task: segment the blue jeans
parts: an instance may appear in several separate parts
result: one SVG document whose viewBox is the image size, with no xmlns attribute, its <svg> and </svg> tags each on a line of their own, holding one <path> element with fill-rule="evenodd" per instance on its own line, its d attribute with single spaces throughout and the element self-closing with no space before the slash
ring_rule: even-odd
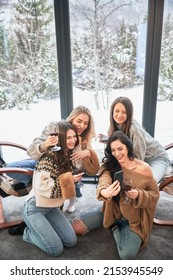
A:
<svg viewBox="0 0 173 280">
<path fill-rule="evenodd" d="M 140 248 L 142 240 L 141 240 L 140 236 L 133 231 L 131 229 L 127 220 L 123 217 L 121 219 L 116 221 L 115 224 L 116 225 L 119 227 L 113 231 L 113 236 L 116 242 L 119 255 L 121 260 L 134 260 Z"/>
<path fill-rule="evenodd" d="M 32 159 L 26 159 L 24 160 L 18 161 L 10 163 L 9 163 L 5 166 L 10 167 L 15 167 L 24 168 L 30 170 L 34 170 L 35 166 L 37 161 Z M 14 179 L 27 185 L 32 178 L 32 175 L 28 175 L 19 173 L 9 173 L 11 172 L 7 173 L 8 176 Z"/>
<path fill-rule="evenodd" d="M 155 159 L 151 159 L 147 161 L 146 161 L 150 166 L 152 170 L 153 174 L 153 176 L 156 180 L 158 182 L 163 178 L 166 173 L 167 169 L 170 164 L 169 160 L 168 160 L 164 158 L 157 158 Z"/>
<path fill-rule="evenodd" d="M 82 221 L 85 225 L 87 229 L 87 231 L 91 231 L 90 230 L 98 228 L 103 227 L 103 213 L 102 213 L 100 208 L 98 208 L 90 212 L 82 214 L 78 217 L 76 218 Z"/>
<path fill-rule="evenodd" d="M 115 223 L 118 227 L 113 233 L 113 236 L 116 242 L 118 251 L 120 258 L 125 260 L 130 259 L 134 259 L 136 256 L 138 252 L 142 242 L 140 236 L 138 235 L 133 231 L 131 229 L 127 220 L 123 217 L 119 220 L 116 220 Z M 97 209 L 88 213 L 82 214 L 78 219 L 82 221 L 85 225 L 87 229 L 87 231 L 98 228 L 103 227 L 103 214 L 100 210 L 100 208 L 97 208 Z"/>
<path fill-rule="evenodd" d="M 71 247 L 75 246 L 77 242 L 77 238 L 75 233 L 70 223 L 61 211 L 57 208 L 45 208 L 36 206 L 36 201 L 35 196 L 26 201 L 23 208 L 23 214 L 24 220 L 27 225 L 24 231 L 23 236 L 23 240 L 27 242 L 35 245 L 50 255 L 55 256 L 59 256 L 63 252 L 64 246 Z"/>
<path fill-rule="evenodd" d="M 84 186 L 83 185 L 82 181 L 77 182 L 75 183 L 76 195 L 77 198 L 82 197 L 82 192 L 81 194 L 80 188 Z"/>
</svg>

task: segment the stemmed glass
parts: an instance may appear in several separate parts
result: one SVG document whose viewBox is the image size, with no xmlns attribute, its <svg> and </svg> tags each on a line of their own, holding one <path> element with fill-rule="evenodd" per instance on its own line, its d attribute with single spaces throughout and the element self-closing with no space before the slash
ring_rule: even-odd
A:
<svg viewBox="0 0 173 280">
<path fill-rule="evenodd" d="M 74 174 L 79 174 L 85 172 L 85 169 L 82 161 L 76 161 L 78 162 L 73 162 L 74 170 Z"/>
<path fill-rule="evenodd" d="M 52 123 L 49 127 L 49 135 L 52 136 L 58 136 L 59 130 L 58 129 L 58 125 L 56 123 Z M 53 151 L 57 151 L 61 150 L 61 147 L 56 145 L 52 147 L 51 150 Z"/>
<path fill-rule="evenodd" d="M 127 177 L 123 179 L 122 188 L 122 190 L 125 196 L 124 200 L 124 204 L 130 204 L 132 200 L 132 199 L 125 195 L 125 191 L 128 191 L 132 189 L 132 179 L 128 177 Z"/>
<path fill-rule="evenodd" d="M 77 175 L 78 174 L 85 172 L 85 170 L 84 165 L 82 160 L 76 160 L 78 161 L 73 161 L 73 173 Z M 79 149 L 77 146 L 73 151 L 73 152 L 77 151 L 75 152 L 79 151 Z"/>
</svg>

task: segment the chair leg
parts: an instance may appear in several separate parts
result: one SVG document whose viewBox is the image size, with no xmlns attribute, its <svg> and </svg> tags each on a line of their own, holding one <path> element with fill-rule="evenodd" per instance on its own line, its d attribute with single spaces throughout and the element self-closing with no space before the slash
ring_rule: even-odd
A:
<svg viewBox="0 0 173 280">
<path fill-rule="evenodd" d="M 8 228 L 19 224 L 24 220 L 11 221 L 7 222 L 5 220 L 3 208 L 1 195 L 0 197 L 0 229 Z"/>
<path fill-rule="evenodd" d="M 2 199 L 0 195 L 0 224 L 3 224 L 5 221 L 5 219 L 3 210 Z"/>
<path fill-rule="evenodd" d="M 153 220 L 154 224 L 166 226 L 173 226 L 173 219 L 172 221 L 170 220 L 163 220 L 154 218 L 154 222 Z"/>
</svg>

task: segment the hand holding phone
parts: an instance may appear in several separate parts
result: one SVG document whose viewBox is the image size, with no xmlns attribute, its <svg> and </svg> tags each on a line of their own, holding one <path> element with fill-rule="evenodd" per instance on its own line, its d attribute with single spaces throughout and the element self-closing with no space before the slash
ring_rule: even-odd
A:
<svg viewBox="0 0 173 280">
<path fill-rule="evenodd" d="M 119 171 L 114 173 L 114 181 L 118 180 L 121 186 L 122 186 L 123 178 L 123 171 L 121 170 Z"/>
</svg>

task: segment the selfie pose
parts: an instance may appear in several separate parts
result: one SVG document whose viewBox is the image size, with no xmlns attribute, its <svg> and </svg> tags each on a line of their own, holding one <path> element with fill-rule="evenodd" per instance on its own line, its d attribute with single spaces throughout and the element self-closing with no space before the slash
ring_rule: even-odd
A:
<svg viewBox="0 0 173 280">
<path fill-rule="evenodd" d="M 164 176 L 170 163 L 168 155 L 166 151 L 163 146 L 144 129 L 133 117 L 133 105 L 130 99 L 126 97 L 117 97 L 113 102 L 110 109 L 110 123 L 108 133 L 108 137 L 101 134 L 99 135 L 100 141 L 104 143 L 107 142 L 109 136 L 110 136 L 116 131 L 122 131 L 130 138 L 133 143 L 133 149 L 135 157 L 139 159 L 148 163 L 152 169 L 153 175 L 158 183 Z"/>
<path fill-rule="evenodd" d="M 149 239 L 152 228 L 155 211 L 158 199 L 159 199 L 159 192 L 156 180 L 154 178 L 150 166 L 146 163 L 135 158 L 133 152 L 133 147 L 132 143 L 126 135 L 121 131 L 117 131 L 112 134 L 109 139 L 105 149 L 105 156 L 103 159 L 103 164 L 100 169 L 99 173 L 100 175 L 97 190 L 97 198 L 103 201 L 103 205 L 102 210 L 98 209 L 82 215 L 74 220 L 72 224 L 76 234 L 85 234 L 92 229 L 99 227 L 103 225 L 106 228 L 110 228 L 116 243 L 120 259 L 134 259 L 138 253 L 139 249 L 145 247 Z M 123 173 L 116 173 L 120 171 Z"/>
</svg>

